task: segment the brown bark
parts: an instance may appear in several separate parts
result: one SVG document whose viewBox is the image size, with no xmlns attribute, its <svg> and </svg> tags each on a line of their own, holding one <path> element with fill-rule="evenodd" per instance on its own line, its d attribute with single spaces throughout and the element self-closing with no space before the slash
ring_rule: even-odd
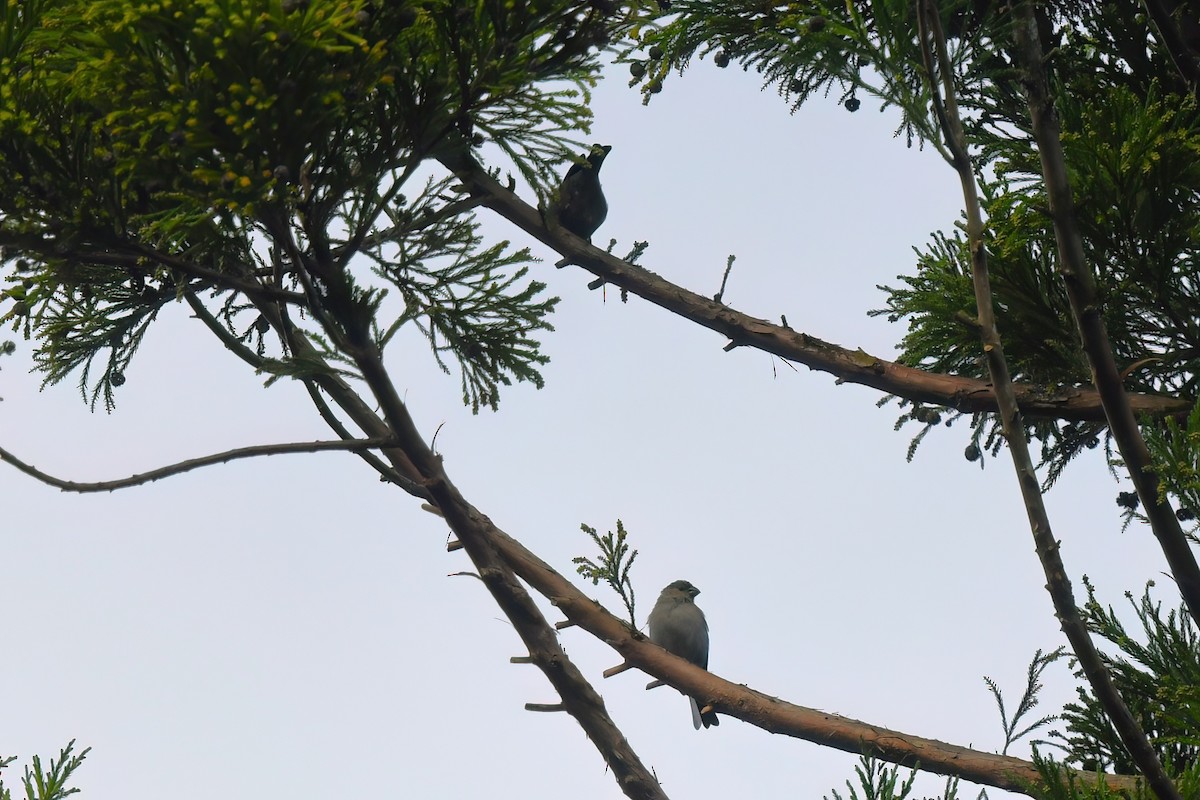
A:
<svg viewBox="0 0 1200 800">
<path fill-rule="evenodd" d="M 496 181 L 466 155 L 442 155 L 442 161 L 484 205 L 559 252 L 569 260 L 610 283 L 693 322 L 728 337 L 733 346 L 748 346 L 838 377 L 839 381 L 858 384 L 919 402 L 941 405 L 965 412 L 997 412 L 997 401 L 991 382 L 980 379 L 930 372 L 889 361 L 856 349 L 839 346 L 787 327 L 754 317 L 680 287 L 647 270 L 610 255 L 563 230 L 546 226 L 538 210 Z M 1044 387 L 1015 383 L 1012 391 L 1025 418 L 1050 418 L 1071 421 L 1103 421 L 1105 417 L 1097 390 L 1091 387 Z M 1157 416 L 1186 416 L 1192 405 L 1188 399 L 1135 393 L 1129 397 L 1135 413 Z"/>
<path fill-rule="evenodd" d="M 770 732 L 795 737 L 856 754 L 868 753 L 892 763 L 900 764 L 999 788 L 1026 793 L 1041 780 L 1032 762 L 962 747 L 885 728 L 827 712 L 796 705 L 711 674 L 659 648 L 572 585 L 568 580 L 481 515 L 475 521 L 487 528 L 486 535 L 501 556 L 525 582 L 551 601 L 571 622 L 612 647 L 630 663 L 676 689 L 711 702 L 719 713 L 737 718 Z M 1139 779 L 1132 776 L 1105 775 L 1100 778 L 1112 789 L 1129 793 Z M 1094 773 L 1076 772 L 1074 777 L 1091 786 L 1098 780 Z"/>
<path fill-rule="evenodd" d="M 441 460 L 424 442 L 384 368 L 378 351 L 371 342 L 361 346 L 346 342 L 342 346 L 355 361 L 379 405 L 383 419 L 342 379 L 332 372 L 312 378 L 363 431 L 371 431 L 396 444 L 382 450 L 394 470 L 405 478 L 402 489 L 411 482 L 410 494 L 429 500 L 458 536 L 488 590 L 520 636 L 534 662 L 559 693 L 565 709 L 583 729 L 612 772 L 623 792 L 635 800 L 667 800 L 654 774 L 641 761 L 607 711 L 602 699 L 558 644 L 557 635 L 517 579 L 512 569 L 496 554 L 494 542 L 486 534 L 490 522 L 465 501 L 443 471 Z M 275 310 L 267 307 L 262 312 L 289 334 L 288 346 L 295 355 L 317 365 L 323 361 L 302 334 L 286 325 Z"/>
</svg>

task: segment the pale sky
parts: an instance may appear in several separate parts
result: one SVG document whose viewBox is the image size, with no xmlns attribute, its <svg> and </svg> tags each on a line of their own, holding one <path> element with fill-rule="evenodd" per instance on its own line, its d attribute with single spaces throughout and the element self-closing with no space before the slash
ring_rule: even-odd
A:
<svg viewBox="0 0 1200 800">
<path fill-rule="evenodd" d="M 372 796 L 601 799 L 622 796 L 597 752 L 568 715 L 526 713 L 523 704 L 557 699 L 536 667 L 509 665 L 521 643 L 479 582 L 447 574 L 472 568 L 465 554 L 445 552 L 446 526 L 347 453 L 246 460 L 107 495 L 65 495 L 0 465 L 0 613 L 5 621 L 0 646 L 0 754 L 53 756 L 70 738 L 93 749 L 76 782 L 84 798 L 132 800 Z M 682 577 L 697 585 L 711 631 L 711 671 L 787 700 L 918 735 L 994 751 L 1003 743 L 998 714 L 981 676 L 997 679 L 1015 705 L 1033 652 L 1062 644 L 1006 452 L 981 468 L 964 460 L 966 424 L 931 434 L 910 465 L 904 455 L 914 428 L 894 432 L 895 408 L 876 409 L 879 394 L 745 348 L 726 353 L 723 338 L 637 299 L 587 291 L 588 273 L 552 267 L 556 256 L 484 209 L 488 235 L 530 245 L 546 260 L 532 270 L 562 300 L 545 341 L 547 388 L 509 387 L 496 414 L 462 407 L 457 378 L 441 375 L 417 334 L 390 349 L 388 364 L 426 438 L 436 439 L 450 477 L 479 509 L 566 575 L 574 555 L 594 555 L 579 523 L 609 531 L 622 518 L 640 554 L 634 572 L 641 622 L 664 584 Z M 889 359 L 905 328 L 865 314 L 885 302 L 877 286 L 913 269 L 912 247 L 959 218 L 958 179 L 932 150 L 907 149 L 894 115 L 867 98 L 855 115 L 821 98 L 795 115 L 754 75 L 701 63 L 644 107 L 619 65 L 596 93 L 593 141 L 614 145 L 602 174 L 611 211 L 595 242 L 651 240 L 643 265 L 703 295 L 717 292 L 728 253 L 739 256 L 724 299 L 733 307 Z M 268 389 L 179 305 L 169 308 L 133 363 L 113 414 L 89 413 L 71 382 L 39 392 L 26 341 L 0 363 L 0 444 L 44 470 L 74 480 L 102 480 L 241 445 L 331 438 L 300 387 L 283 381 Z M 674 798 L 819 798 L 845 786 L 857 758 L 723 718 L 720 728 L 694 732 L 685 700 L 669 688 L 646 692 L 644 674 L 600 678 L 620 657 L 576 628 L 560 637 L 632 744 Z M 1100 449 L 1077 460 L 1047 499 L 1071 578 L 1090 574 L 1105 602 L 1119 604 L 1164 568 L 1152 536 L 1139 525 L 1124 532 Z M 1047 672 L 1043 714 L 1073 697 L 1073 682 L 1064 662 Z M 604 586 L 585 589 L 618 614 L 621 603 Z M 942 786 L 936 776 L 918 785 L 928 795 Z"/>
</svg>

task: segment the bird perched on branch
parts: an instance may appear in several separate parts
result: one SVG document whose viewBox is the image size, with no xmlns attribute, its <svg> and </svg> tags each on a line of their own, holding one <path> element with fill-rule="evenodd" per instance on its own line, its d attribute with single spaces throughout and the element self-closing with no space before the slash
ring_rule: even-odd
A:
<svg viewBox="0 0 1200 800">
<path fill-rule="evenodd" d="M 605 220 L 608 208 L 599 180 L 598 174 L 606 156 L 612 150 L 611 146 L 594 144 L 589 153 L 584 155 L 584 161 L 573 163 L 560 185 L 556 197 L 550 205 L 550 215 L 561 226 L 590 242 L 592 235 Z"/>
<path fill-rule="evenodd" d="M 677 580 L 667 586 L 661 593 L 648 618 L 649 639 L 667 651 L 707 670 L 709 645 L 708 627 L 703 612 L 695 605 L 694 598 L 701 592 L 689 582 L 684 580 Z M 689 697 L 694 727 L 698 729 L 718 725 L 719 721 L 715 712 L 710 709 L 703 713 L 695 697 Z"/>
</svg>

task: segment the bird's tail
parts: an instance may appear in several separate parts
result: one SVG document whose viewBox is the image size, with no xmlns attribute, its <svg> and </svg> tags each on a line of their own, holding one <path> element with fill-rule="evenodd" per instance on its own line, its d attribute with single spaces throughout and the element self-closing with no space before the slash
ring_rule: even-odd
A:
<svg viewBox="0 0 1200 800">
<path fill-rule="evenodd" d="M 706 728 L 719 725 L 719 720 L 715 711 L 709 710 L 702 714 L 701 710 L 695 698 L 688 697 L 691 709 L 694 728 L 698 730 L 702 727 Z"/>
</svg>

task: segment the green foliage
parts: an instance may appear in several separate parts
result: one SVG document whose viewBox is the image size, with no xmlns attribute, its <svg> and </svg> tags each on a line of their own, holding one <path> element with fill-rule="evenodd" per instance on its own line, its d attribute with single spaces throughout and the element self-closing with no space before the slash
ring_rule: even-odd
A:
<svg viewBox="0 0 1200 800">
<path fill-rule="evenodd" d="M 408 321 L 427 338 L 442 369 L 450 359 L 461 369 L 464 402 L 496 407 L 499 386 L 518 380 L 541 384 L 538 341 L 555 303 L 526 275 L 530 253 L 487 244 L 475 233 L 471 203 L 447 194 L 448 179 L 435 177 L 411 204 L 401 195 L 406 186 L 440 171 L 438 157 L 487 145 L 543 195 L 556 180 L 557 165 L 591 121 L 585 100 L 598 75 L 598 52 L 628 24 L 614 9 L 590 3 L 417 0 L 382 4 L 356 0 L 158 0 L 151 2 L 61 0 L 3 4 L 0 50 L 0 264 L 13 267 L 0 298 L 0 318 L 39 342 L 35 361 L 51 383 L 79 370 L 84 398 L 110 407 L 130 361 L 162 306 L 185 297 L 211 296 L 229 330 L 241 336 L 262 318 L 264 303 L 307 311 L 289 316 L 271 353 L 259 330 L 259 354 L 287 360 L 286 336 L 301 331 L 335 361 L 372 332 L 382 346 Z M 387 288 L 398 290 L 405 304 L 393 318 L 381 319 Z"/>
<path fill-rule="evenodd" d="M 845 781 L 849 793 L 845 797 L 836 789 L 831 790 L 832 800 L 903 800 L 909 796 L 918 770 L 910 770 L 907 779 L 900 781 L 900 767 L 886 764 L 870 756 L 863 755 L 855 769 L 858 782 L 857 786 L 850 780 Z M 958 779 L 949 778 L 946 783 L 943 793 L 937 800 L 957 800 Z"/>
<path fill-rule="evenodd" d="M 73 739 L 60 753 L 58 759 L 50 759 L 48 767 L 44 769 L 40 757 L 34 754 L 31 766 L 26 766 L 22 779 L 26 800 L 61 800 L 81 790 L 67 785 L 73 774 L 87 757 L 91 748 L 86 748 L 77 754 L 72 752 L 75 744 Z M 0 800 L 12 800 L 11 789 L 5 785 L 2 775 L 0 775 Z M 14 757 L 0 757 L 0 773 L 17 759 Z"/>
<path fill-rule="evenodd" d="M 1027 667 L 1027 683 L 1014 711 L 1011 719 L 1009 719 L 1001 691 L 997 683 L 985 675 L 984 680 L 997 704 L 1006 741 L 1000 753 L 1006 754 L 1012 744 L 1036 730 L 1044 727 L 1059 718 L 1058 715 L 1048 715 L 1019 728 L 1023 720 L 1038 704 L 1038 695 L 1041 689 L 1041 676 L 1045 669 L 1052 663 L 1063 657 L 1066 648 L 1061 647 L 1045 654 L 1039 649 Z"/>
<path fill-rule="evenodd" d="M 1040 753 L 1035 746 L 1032 759 L 1041 777 L 1039 785 L 1029 787 L 1029 795 L 1040 800 L 1151 800 L 1157 796 L 1142 782 L 1136 783 L 1132 791 L 1120 791 L 1109 788 L 1103 781 L 1103 772 L 1096 769 L 1096 780 L 1089 783 L 1080 779 L 1075 771 L 1065 768 L 1051 756 Z M 1176 770 L 1168 760 L 1165 764 L 1181 797 L 1187 800 L 1195 800 L 1200 797 L 1200 764 L 1194 763 L 1182 770 Z"/>
<path fill-rule="evenodd" d="M 1146 443 L 1152 455 L 1155 470 L 1159 478 L 1160 499 L 1165 499 L 1167 495 L 1172 495 L 1180 501 L 1180 508 L 1177 513 L 1182 521 L 1191 520 L 1194 535 L 1196 513 L 1200 508 L 1200 403 L 1196 403 L 1188 417 L 1184 428 L 1175 419 L 1167 418 L 1162 426 L 1144 426 Z M 1132 508 L 1127 513 L 1130 518 L 1138 516 Z"/>
<path fill-rule="evenodd" d="M 124 194 L 141 187 L 168 201 L 194 197 L 233 210 L 289 199 L 332 208 L 356 190 L 376 184 L 385 169 L 408 163 L 443 145 L 448 132 L 489 137 L 548 178 L 564 143 L 562 134 L 587 125 L 587 111 L 574 99 L 595 80 L 596 63 L 587 53 L 605 31 L 595 15 L 583 16 L 570 4 L 521 4 L 412 2 L 377 5 L 360 1 L 283 3 L 264 0 L 136 3 L 105 1 L 54 3 L 22 52 L 45 48 L 14 82 L 41 103 L 0 116 L 17 147 L 41 145 L 54 155 L 67 156 L 54 131 L 32 136 L 43 106 L 53 101 L 93 117 L 76 135 L 103 151 L 77 153 L 91 164 L 106 161 Z M 160 203 L 154 228 L 167 233 L 199 208 Z M 101 218 L 124 209 L 91 208 L 106 199 L 84 183 L 83 206 Z M 576 90 L 546 90 L 539 82 L 567 79 Z M 548 33 L 562 34 L 558 46 L 536 43 Z M 68 209 L 47 207 L 59 217 Z"/>
<path fill-rule="evenodd" d="M 1127 374 L 1126 386 L 1133 391 L 1195 397 L 1200 335 L 1195 321 L 1200 310 L 1200 255 L 1193 234 L 1200 224 L 1200 158 L 1200 118 L 1190 97 L 1165 99 L 1153 83 L 1140 98 L 1124 85 L 1101 87 L 1101 99 L 1064 91 L 1059 107 L 1087 253 L 1096 273 L 1106 323 L 1116 358 Z M 1088 386 L 1091 380 L 1055 263 L 1056 246 L 1041 184 L 1037 153 L 1015 141 L 995 146 L 997 178 L 983 183 L 990 271 L 999 324 L 1013 378 L 1053 392 L 1059 387 Z M 976 335 L 961 319 L 975 315 L 965 237 L 958 231 L 950 237 L 939 233 L 918 255 L 917 275 L 900 277 L 902 287 L 881 287 L 888 295 L 887 308 L 874 312 L 908 324 L 900 361 L 935 371 L 984 377 Z M 1103 425 L 1026 420 L 1028 434 L 1042 442 L 1042 461 L 1049 467 L 1046 484 L 1052 484 L 1068 461 L 1103 437 Z M 995 420 L 978 418 L 973 427 L 988 426 L 987 438 L 998 446 Z"/>
<path fill-rule="evenodd" d="M 1200 253 L 1194 235 L 1200 220 L 1200 115 L 1193 97 L 1165 96 L 1154 82 L 1140 94 L 1125 86 L 1102 87 L 1098 97 L 1063 91 L 1058 107 L 1063 126 L 1063 139 L 1086 252 L 1094 271 L 1115 356 L 1127 372 L 1130 390 L 1194 396 L 1200 331 L 1194 317 L 1200 306 Z M 1022 250 L 1044 262 L 1053 251 L 1052 231 L 1043 210 L 1047 202 L 1039 185 L 1040 167 L 1036 153 L 1025 151 L 999 164 L 1005 191 L 988 206 L 1002 258 L 1018 257 Z M 1033 320 L 1019 319 L 1019 324 L 1037 324 L 1037 339 L 1052 343 L 1050 349 L 1025 355 L 1026 369 L 1036 381 L 1042 373 L 1068 375 L 1077 383 L 1088 380 L 1082 362 L 1065 360 L 1069 337 L 1054 332 L 1063 328 L 1065 299 L 1049 285 L 1055 282 L 1052 269 L 1020 268 L 1017 274 L 1025 277 L 1032 290 L 1023 296 L 1009 289 L 1003 295 L 1007 303 L 1042 304 Z"/>
<path fill-rule="evenodd" d="M 1141 629 L 1139 640 L 1129 633 L 1112 608 L 1103 608 L 1095 598 L 1093 587 L 1085 578 L 1088 598 L 1082 609 L 1088 629 L 1116 649 L 1103 657 L 1118 690 L 1169 770 L 1176 776 L 1196 769 L 1200 761 L 1200 643 L 1186 610 L 1170 610 L 1164 618 L 1160 604 L 1151 601 L 1148 588 L 1137 602 L 1127 593 Z M 1065 706 L 1062 716 L 1066 731 L 1051 733 L 1051 739 L 1064 748 L 1067 762 L 1088 769 L 1099 769 L 1129 774 L 1137 769 L 1102 707 L 1085 684 L 1077 689 L 1078 700 Z"/>
<path fill-rule="evenodd" d="M 913 5 L 905 0 L 877 0 L 867 3 L 811 2 L 762 3 L 755 0 L 681 0 L 671 4 L 672 16 L 663 25 L 648 21 L 644 28 L 635 30 L 636 45 L 622 55 L 632 61 L 637 51 L 666 54 L 660 59 L 650 58 L 641 77 L 649 97 L 655 84 L 660 88 L 673 68 L 682 73 L 696 57 L 711 55 L 723 65 L 733 61 L 761 75 L 765 86 L 774 86 L 794 110 L 814 96 L 836 91 L 839 102 L 856 110 L 859 92 L 879 98 L 884 106 L 897 105 L 904 115 L 903 126 L 909 134 L 938 145 L 939 140 L 927 112 L 928 94 L 915 38 L 906 34 L 915 25 Z M 964 49 L 955 46 L 953 56 L 956 64 L 963 64 Z"/>
<path fill-rule="evenodd" d="M 631 568 L 638 554 L 638 550 L 631 550 L 626 542 L 627 533 L 621 520 L 618 520 L 616 534 L 610 531 L 601 537 L 594 528 L 581 523 L 581 530 L 589 536 L 600 551 L 599 559 L 595 561 L 585 557 L 578 557 L 571 559 L 581 576 L 592 581 L 596 586 L 602 579 L 620 596 L 628 612 L 631 627 L 636 630 L 637 626 L 635 610 L 635 593 L 630 577 Z"/>
<path fill-rule="evenodd" d="M 384 211 L 395 227 L 382 244 L 368 243 L 363 252 L 374 262 L 373 272 L 396 288 L 406 308 L 377 340 L 382 348 L 405 323 L 411 322 L 425 335 L 441 368 L 449 373 L 443 354 L 456 358 L 461 368 L 463 399 L 477 411 L 481 404 L 497 407 L 496 385 L 510 383 L 508 374 L 542 388 L 542 379 L 535 367 L 549 360 L 539 352 L 533 333 L 553 328 L 546 320 L 558 301 L 537 299 L 546 286 L 536 280 L 520 287 L 532 257 L 526 248 L 509 254 L 506 242 L 485 248 L 472 218 L 440 212 L 449 181 L 431 181 L 412 203 L 401 197 Z"/>
<path fill-rule="evenodd" d="M 1056 89 L 1056 102 L 1087 254 L 1097 275 L 1105 320 L 1129 390 L 1195 398 L 1200 352 L 1200 279 L 1195 231 L 1200 229 L 1200 128 L 1194 96 L 1155 37 L 1147 38 L 1145 17 L 1118 2 L 1064 2 L 1038 7 L 1038 31 Z M 1091 378 L 1057 268 L 1057 247 L 1042 188 L 1040 159 L 1029 134 L 1028 112 L 1012 52 L 1011 22 L 1003 4 L 944 0 L 938 3 L 957 101 L 983 195 L 990 274 L 999 326 L 1012 376 L 1051 395 L 1064 388 L 1090 385 Z M 634 64 L 634 81 L 659 90 L 672 71 L 684 72 L 699 57 L 754 70 L 793 107 L 830 93 L 853 109 L 860 93 L 901 109 L 906 134 L 941 149 L 941 136 L 918 43 L 916 7 L 906 0 L 874 0 L 865 3 L 679 0 L 667 17 L 645 19 L 623 57 Z M 916 248 L 915 269 L 884 288 L 887 306 L 874 312 L 907 324 L 899 361 L 933 371 L 984 378 L 965 234 L 953 228 Z M 1026 419 L 1028 438 L 1039 440 L 1047 487 L 1074 457 L 1104 440 L 1103 425 Z M 982 452 L 996 452 L 1003 443 L 992 415 L 971 415 L 971 443 Z M 913 450 L 933 427 L 918 408 L 902 400 L 899 423 L 919 423 Z"/>
<path fill-rule="evenodd" d="M 1029 793 L 1039 800 L 1149 800 L 1155 796 L 1141 783 L 1129 798 L 1122 793 L 1108 788 L 1107 784 L 1097 781 L 1094 785 L 1090 785 L 1081 780 L 1073 770 L 1065 769 L 1052 756 L 1044 755 L 1035 748 L 1032 759 L 1041 777 L 1040 785 L 1029 787 Z"/>
</svg>

